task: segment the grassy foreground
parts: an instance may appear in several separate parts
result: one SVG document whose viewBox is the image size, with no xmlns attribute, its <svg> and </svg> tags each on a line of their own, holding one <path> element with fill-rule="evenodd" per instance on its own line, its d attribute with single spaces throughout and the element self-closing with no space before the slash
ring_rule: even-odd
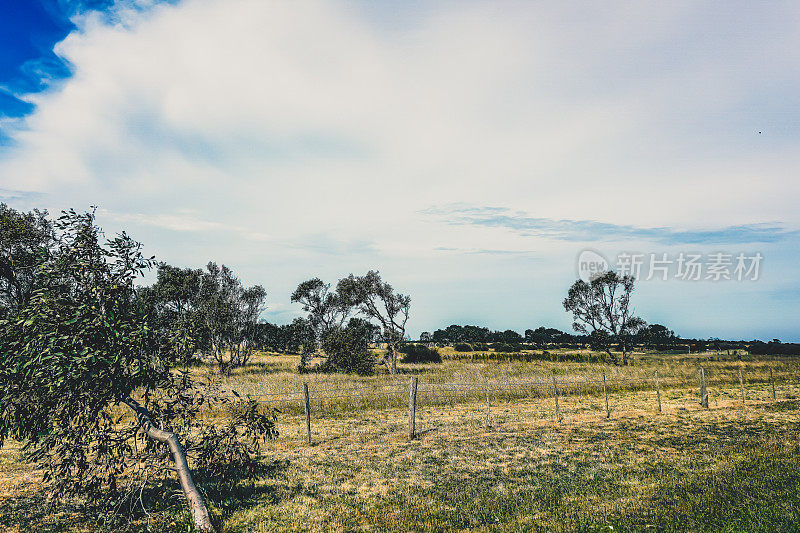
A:
<svg viewBox="0 0 800 533">
<path fill-rule="evenodd" d="M 222 532 L 313 531 L 800 531 L 800 402 L 792 398 L 798 391 L 787 377 L 778 389 L 778 401 L 773 402 L 766 383 L 747 384 L 748 405 L 741 407 L 738 384 L 711 384 L 711 410 L 699 409 L 696 389 L 676 387 L 662 391 L 663 412 L 658 414 L 652 389 L 611 391 L 612 418 L 603 416 L 603 397 L 595 394 L 562 397 L 563 422 L 555 423 L 553 398 L 490 398 L 491 405 L 471 396 L 446 402 L 421 400 L 418 416 L 419 438 L 408 443 L 406 411 L 377 402 L 372 410 L 359 402 L 358 409 L 327 408 L 321 399 L 311 410 L 320 415 L 313 420 L 313 446 L 306 444 L 304 417 L 288 412 L 280 419 L 281 437 L 268 445 L 263 474 L 224 492 L 208 484 L 205 489 Z M 101 525 L 82 507 L 47 507 L 33 468 L 19 461 L 19 449 L 8 446 L 0 451 L 0 531 L 97 531 Z M 129 524 L 128 531 L 186 532 L 188 521 L 178 497 L 171 497 L 165 511 Z M 430 378 L 463 378 L 476 369 L 446 365 L 428 372 Z M 285 371 L 275 357 L 266 361 L 277 366 L 260 378 L 270 383 Z M 372 381 L 333 375 L 327 385 Z M 519 370 L 498 366 L 479 370 L 500 375 Z M 258 372 L 245 372 L 241 380 L 249 384 Z M 572 366 L 573 373 L 597 370 L 582 366 Z M 775 375 L 791 376 L 794 370 L 788 366 Z M 631 372 L 649 373 L 653 368 L 640 366 Z M 687 364 L 687 376 L 695 366 Z"/>
</svg>

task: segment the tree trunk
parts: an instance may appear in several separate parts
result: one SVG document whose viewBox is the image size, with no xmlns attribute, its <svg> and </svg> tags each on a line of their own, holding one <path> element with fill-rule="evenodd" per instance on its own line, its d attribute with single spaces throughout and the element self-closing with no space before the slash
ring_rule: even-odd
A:
<svg viewBox="0 0 800 533">
<path fill-rule="evenodd" d="M 386 353 L 383 358 L 383 362 L 390 374 L 390 375 L 395 376 L 397 373 L 397 353 L 395 349 L 391 344 L 387 342 L 387 349 Z"/>
<path fill-rule="evenodd" d="M 137 402 L 129 397 L 122 401 L 135 412 L 141 428 L 151 438 L 168 445 L 172 454 L 175 467 L 182 489 L 188 501 L 195 528 L 203 533 L 214 533 L 215 531 L 210 519 L 207 507 L 193 480 L 185 453 L 176 434 L 156 428 L 152 423 L 148 411 Z"/>
</svg>

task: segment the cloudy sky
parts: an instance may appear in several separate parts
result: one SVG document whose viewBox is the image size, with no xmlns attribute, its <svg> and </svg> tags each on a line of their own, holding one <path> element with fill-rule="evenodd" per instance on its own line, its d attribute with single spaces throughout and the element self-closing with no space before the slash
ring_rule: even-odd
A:
<svg viewBox="0 0 800 533">
<path fill-rule="evenodd" d="M 373 268 L 413 299 L 411 334 L 460 322 L 520 330 L 543 325 L 569 330 L 571 321 L 560 302 L 577 275 L 577 256 L 588 247 L 622 269 L 621 252 L 644 259 L 634 305 L 646 321 L 666 324 L 683 336 L 800 340 L 800 31 L 800 6 L 795 2 L 457 2 L 205 0 L 157 1 L 6 0 L 0 3 L 0 198 L 14 208 L 85 209 L 96 204 L 101 224 L 109 233 L 125 229 L 162 261 L 197 268 L 211 259 L 231 266 L 247 284 L 262 283 L 268 292 L 267 319 L 283 324 L 300 312 L 288 299 L 295 284 L 314 275 L 332 281 Z M 701 279 L 681 279 L 679 255 L 700 255 Z M 669 268 L 651 276 L 652 253 Z M 736 271 L 739 253 L 748 261 L 749 272 Z"/>
</svg>

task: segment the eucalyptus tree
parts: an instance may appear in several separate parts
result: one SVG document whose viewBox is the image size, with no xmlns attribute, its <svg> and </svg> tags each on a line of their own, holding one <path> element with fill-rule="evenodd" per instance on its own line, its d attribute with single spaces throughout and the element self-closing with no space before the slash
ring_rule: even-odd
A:
<svg viewBox="0 0 800 533">
<path fill-rule="evenodd" d="M 319 278 L 315 277 L 299 284 L 291 296 L 291 302 L 301 304 L 303 311 L 308 313 L 307 319 L 316 332 L 318 342 L 320 342 L 328 330 L 342 327 L 353 309 L 335 290 L 331 291 L 331 284 L 325 283 Z"/>
<path fill-rule="evenodd" d="M 406 324 L 408 320 L 411 302 L 410 296 L 396 293 L 390 284 L 382 280 L 378 272 L 370 270 L 365 276 L 355 276 L 351 274 L 347 277 L 340 280 L 337 286 L 337 291 L 340 297 L 349 305 L 354 307 L 368 320 L 373 319 L 377 321 L 381 328 L 380 339 L 387 344 L 387 352 L 383 361 L 392 375 L 397 373 L 398 346 L 404 341 Z"/>
<path fill-rule="evenodd" d="M 228 372 L 233 368 L 247 363 L 256 347 L 258 331 L 257 323 L 266 297 L 266 291 L 259 284 L 246 289 L 230 268 L 224 265 L 220 267 L 214 262 L 209 262 L 202 274 L 198 299 L 198 314 L 203 327 L 208 352 L 217 363 L 221 371 Z"/>
<path fill-rule="evenodd" d="M 203 273 L 201 269 L 179 268 L 162 262 L 157 265 L 157 280 L 152 286 L 137 288 L 137 296 L 143 313 L 148 316 L 151 327 L 158 328 L 159 332 L 172 338 L 186 364 L 198 349 L 207 348 L 205 332 L 199 312 L 200 301 L 199 297 Z"/>
<path fill-rule="evenodd" d="M 205 391 L 186 374 L 173 370 L 180 361 L 168 338 L 161 337 L 140 312 L 133 283 L 154 262 L 142 254 L 141 245 L 123 233 L 101 245 L 101 231 L 95 224 L 94 214 L 69 211 L 56 221 L 57 243 L 47 261 L 39 267 L 36 285 L 28 302 L 0 322 L 0 446 L 8 437 L 25 442 L 26 451 L 45 471 L 44 479 L 53 497 L 80 496 L 118 508 L 125 502 L 142 501 L 132 496 L 155 478 L 162 475 L 165 483 L 178 481 L 189 506 L 195 527 L 202 532 L 214 531 L 206 503 L 196 485 L 188 463 L 193 453 L 197 466 L 214 473 L 235 466 L 245 468 L 257 452 L 258 438 L 275 436 L 274 416 L 250 403 L 221 428 L 200 427 L 199 410 L 209 402 L 229 402 L 209 389 Z"/>
<path fill-rule="evenodd" d="M 54 239 L 52 223 L 47 217 L 47 211 L 36 210 L 26 213 L 17 211 L 0 202 L 0 314 L 8 313 L 26 304 L 30 298 L 35 284 L 39 266 L 47 259 L 54 244 Z"/>
<path fill-rule="evenodd" d="M 575 331 L 589 335 L 592 345 L 602 347 L 614 364 L 618 364 L 618 360 L 611 350 L 614 343 L 623 353 L 623 364 L 627 365 L 630 361 L 629 356 L 632 346 L 632 338 L 646 325 L 642 319 L 634 315 L 630 302 L 635 280 L 633 276 L 620 276 L 612 271 L 607 271 L 592 278 L 589 283 L 579 279 L 571 286 L 563 303 L 564 309 L 573 314 L 573 327 Z"/>
</svg>

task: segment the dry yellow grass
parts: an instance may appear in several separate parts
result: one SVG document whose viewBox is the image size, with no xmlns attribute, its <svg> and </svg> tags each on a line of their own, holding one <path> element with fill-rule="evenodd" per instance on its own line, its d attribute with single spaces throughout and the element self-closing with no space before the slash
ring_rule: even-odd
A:
<svg viewBox="0 0 800 533">
<path fill-rule="evenodd" d="M 233 492 L 219 492 L 209 487 L 209 499 L 222 531 L 491 531 L 549 531 L 642 530 L 766 530 L 785 529 L 797 519 L 800 494 L 800 434 L 798 366 L 796 359 L 738 360 L 717 354 L 675 357 L 641 353 L 635 367 L 613 367 L 584 363 L 474 363 L 447 359 L 442 365 L 402 365 L 404 375 L 397 381 L 388 376 L 297 375 L 295 357 L 260 354 L 251 366 L 223 379 L 223 385 L 280 407 L 280 438 L 266 445 L 264 474 L 241 482 Z M 76 507 L 47 508 L 33 468 L 20 461 L 18 446 L 5 446 L 0 453 L 0 531 L 93 531 L 98 525 Z M 557 423 L 549 385 L 492 388 L 487 406 L 484 383 L 550 382 L 555 371 L 560 381 L 562 422 Z M 407 441 L 408 375 L 421 375 L 416 441 Z M 162 514 L 149 524 L 152 531 L 186 531 L 186 517 L 178 500 L 172 513 Z M 304 380 L 312 384 L 313 446 L 307 446 L 300 391 Z M 704 365 L 709 381 L 710 410 L 699 408 L 697 367 Z M 658 413 L 652 378 L 657 369 L 662 378 L 662 414 Z M 607 372 L 611 418 L 605 418 L 602 385 L 595 383 Z M 738 380 L 740 367 L 747 378 L 747 405 L 742 408 Z M 464 383 L 475 388 L 446 395 L 441 384 Z M 778 401 L 773 403 L 768 369 L 773 369 Z M 211 368 L 199 367 L 196 374 L 216 377 Z M 140 530 L 146 522 L 134 522 L 129 529 Z M 584 383 L 567 387 L 567 380 Z"/>
</svg>

